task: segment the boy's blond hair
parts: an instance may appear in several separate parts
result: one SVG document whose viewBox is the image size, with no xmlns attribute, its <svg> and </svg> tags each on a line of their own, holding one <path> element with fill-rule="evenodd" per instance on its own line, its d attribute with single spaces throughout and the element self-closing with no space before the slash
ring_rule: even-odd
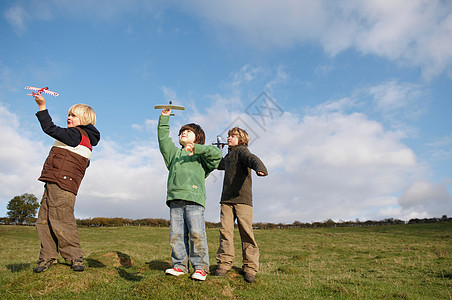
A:
<svg viewBox="0 0 452 300">
<path fill-rule="evenodd" d="M 96 123 L 96 116 L 94 110 L 89 106 L 85 104 L 76 104 L 72 106 L 71 106 L 68 111 L 68 115 L 72 114 L 78 117 L 80 120 L 81 125 L 86 125 L 90 124 L 95 125 Z"/>
<path fill-rule="evenodd" d="M 238 127 L 235 127 L 228 131 L 228 136 L 237 136 L 238 140 L 238 144 L 241 145 L 248 146 L 249 141 L 249 137 L 247 132 L 244 130 Z"/>
</svg>

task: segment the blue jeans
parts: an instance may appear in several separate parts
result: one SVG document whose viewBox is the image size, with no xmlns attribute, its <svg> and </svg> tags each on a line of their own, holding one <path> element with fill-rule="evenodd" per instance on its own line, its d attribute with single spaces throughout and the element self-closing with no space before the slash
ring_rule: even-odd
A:
<svg viewBox="0 0 452 300">
<path fill-rule="evenodd" d="M 208 247 L 205 228 L 204 211 L 204 207 L 193 202 L 178 200 L 172 200 L 170 203 L 170 243 L 172 250 L 171 256 L 173 268 L 177 267 L 186 272 L 190 271 L 188 262 L 189 258 L 194 269 L 201 269 L 208 273 L 209 269 L 209 264 Z"/>
</svg>

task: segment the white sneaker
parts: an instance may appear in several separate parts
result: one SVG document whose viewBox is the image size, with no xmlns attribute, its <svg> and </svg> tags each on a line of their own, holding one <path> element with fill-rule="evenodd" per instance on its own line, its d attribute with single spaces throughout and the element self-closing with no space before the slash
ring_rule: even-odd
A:
<svg viewBox="0 0 452 300">
<path fill-rule="evenodd" d="M 167 274 L 175 276 L 179 276 L 185 274 L 180 268 L 172 268 L 168 269 L 164 272 Z"/>
<path fill-rule="evenodd" d="M 206 280 L 207 274 L 206 272 L 200 269 L 196 269 L 191 278 L 197 280 L 203 281 Z"/>
</svg>

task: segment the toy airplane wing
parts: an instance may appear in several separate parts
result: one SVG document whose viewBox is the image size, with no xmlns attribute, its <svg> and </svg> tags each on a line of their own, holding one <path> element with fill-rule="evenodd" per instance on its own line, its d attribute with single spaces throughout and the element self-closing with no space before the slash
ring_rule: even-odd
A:
<svg viewBox="0 0 452 300">
<path fill-rule="evenodd" d="M 185 107 L 181 106 L 172 105 L 172 101 L 169 101 L 169 105 L 157 105 L 153 108 L 158 109 L 169 109 L 174 110 L 172 109 L 177 110 L 185 110 Z M 171 114 L 171 116 L 174 116 L 174 114 Z"/>
<path fill-rule="evenodd" d="M 55 97 L 59 95 L 58 93 L 48 90 L 43 90 L 43 92 L 50 95 L 55 96 Z"/>
<path fill-rule="evenodd" d="M 25 89 L 38 91 L 41 89 L 39 88 L 30 86 L 26 86 Z"/>
<path fill-rule="evenodd" d="M 43 92 L 43 93 L 51 95 L 56 97 L 56 96 L 60 95 L 58 93 L 48 90 L 48 87 L 40 88 L 29 86 L 28 85 L 25 89 L 37 91 L 39 93 Z M 36 93 L 33 93 L 33 97 L 35 94 Z"/>
<path fill-rule="evenodd" d="M 169 109 L 174 110 L 172 109 L 177 110 L 185 110 L 185 107 L 181 106 L 179 106 L 168 104 L 170 105 L 157 105 L 153 108 L 158 109 Z"/>
</svg>

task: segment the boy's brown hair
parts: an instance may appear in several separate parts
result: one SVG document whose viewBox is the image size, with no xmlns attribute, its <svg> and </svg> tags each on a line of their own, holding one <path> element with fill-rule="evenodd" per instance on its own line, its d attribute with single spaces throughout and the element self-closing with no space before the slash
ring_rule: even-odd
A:
<svg viewBox="0 0 452 300">
<path fill-rule="evenodd" d="M 76 104 L 72 106 L 71 106 L 68 111 L 68 115 L 72 114 L 78 117 L 80 120 L 81 125 L 86 125 L 90 124 L 95 125 L 96 123 L 96 116 L 94 110 L 89 106 L 85 104 Z"/>
<path fill-rule="evenodd" d="M 228 136 L 237 136 L 238 140 L 238 144 L 241 145 L 248 146 L 249 141 L 249 137 L 247 132 L 244 130 L 238 127 L 235 127 L 228 131 Z"/>
<path fill-rule="evenodd" d="M 194 143 L 204 145 L 205 143 L 205 134 L 203 130 L 199 125 L 194 123 L 192 123 L 184 125 L 180 128 L 178 136 L 180 136 L 184 130 L 189 130 L 195 133 L 195 139 Z"/>
</svg>

